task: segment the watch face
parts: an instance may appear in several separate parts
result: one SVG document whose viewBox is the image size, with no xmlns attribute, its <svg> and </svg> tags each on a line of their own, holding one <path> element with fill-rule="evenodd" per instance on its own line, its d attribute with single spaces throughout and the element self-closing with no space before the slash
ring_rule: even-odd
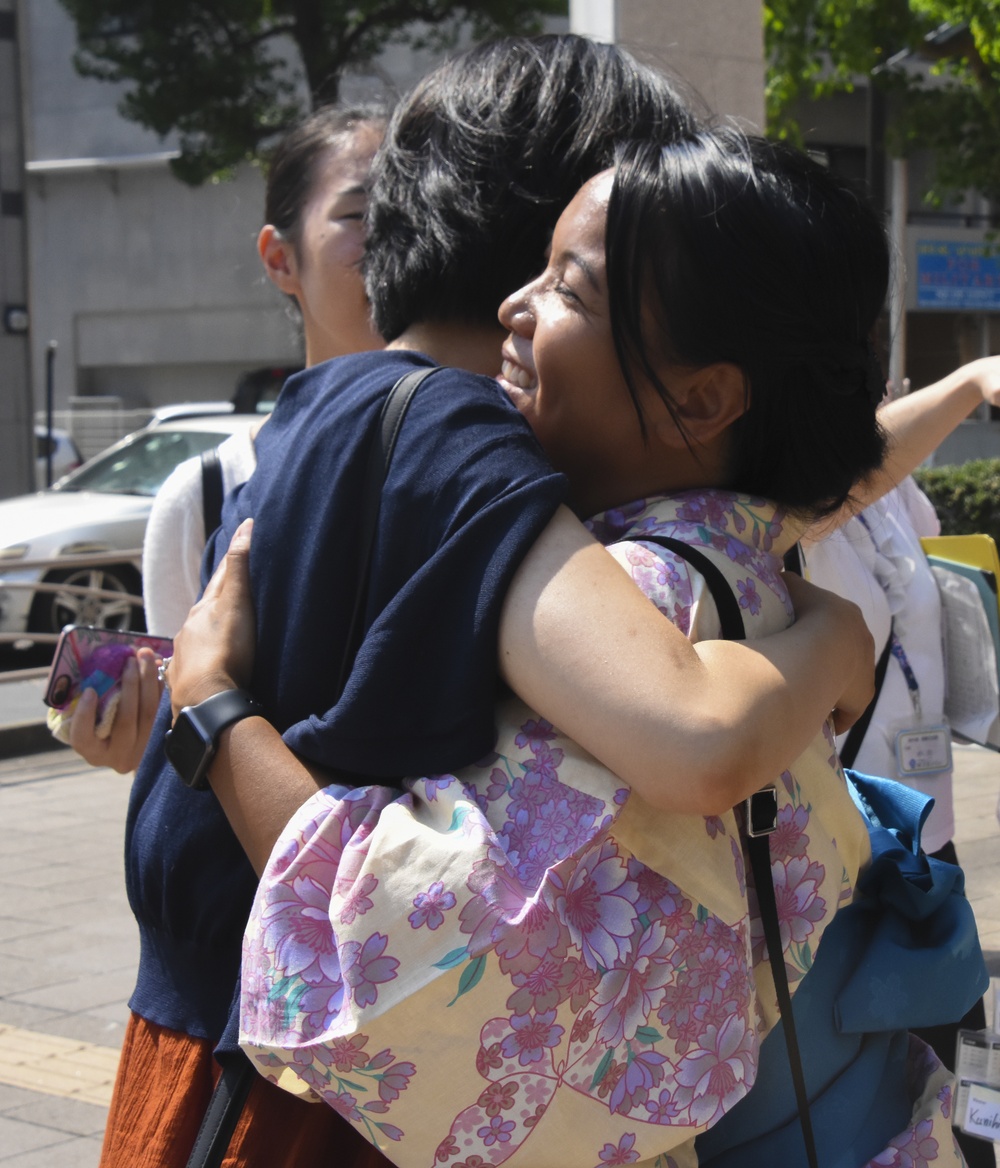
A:
<svg viewBox="0 0 1000 1168">
<path fill-rule="evenodd" d="M 199 785 L 213 753 L 211 743 L 205 739 L 185 710 L 179 714 L 171 731 L 167 734 L 164 745 L 166 756 L 183 781 L 188 785 L 194 787 Z"/>
</svg>

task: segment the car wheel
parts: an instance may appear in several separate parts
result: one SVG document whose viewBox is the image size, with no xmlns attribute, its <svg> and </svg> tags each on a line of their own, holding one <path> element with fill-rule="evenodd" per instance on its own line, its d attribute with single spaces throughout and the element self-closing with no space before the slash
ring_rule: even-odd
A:
<svg viewBox="0 0 1000 1168">
<path fill-rule="evenodd" d="M 38 593 L 33 603 L 30 624 L 32 631 L 56 633 L 68 624 L 145 631 L 143 607 L 134 605 L 125 598 L 126 594 L 141 595 L 141 579 L 138 573 L 128 565 L 112 565 L 107 567 L 80 568 L 48 573 L 46 583 L 57 583 L 122 593 L 122 600 L 82 595 L 70 592 L 54 592 Z"/>
</svg>

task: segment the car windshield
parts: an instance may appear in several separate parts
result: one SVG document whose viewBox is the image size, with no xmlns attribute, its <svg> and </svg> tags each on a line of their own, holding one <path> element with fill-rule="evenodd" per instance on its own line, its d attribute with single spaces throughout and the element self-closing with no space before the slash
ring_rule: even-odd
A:
<svg viewBox="0 0 1000 1168">
<path fill-rule="evenodd" d="M 186 460 L 220 443 L 228 436 L 224 433 L 158 428 L 138 436 L 125 446 L 99 456 L 65 478 L 55 489 L 62 491 L 87 491 L 148 496 L 154 496 L 174 468 Z"/>
</svg>

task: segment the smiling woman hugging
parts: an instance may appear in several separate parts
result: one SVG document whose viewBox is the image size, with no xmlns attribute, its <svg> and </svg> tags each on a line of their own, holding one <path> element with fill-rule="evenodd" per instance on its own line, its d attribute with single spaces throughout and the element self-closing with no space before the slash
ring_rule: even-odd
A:
<svg viewBox="0 0 1000 1168">
<path fill-rule="evenodd" d="M 621 781 L 521 700 L 501 706 L 496 751 L 476 767 L 407 782 L 407 792 L 331 785 L 302 806 L 275 847 L 256 901 L 245 944 L 242 1043 L 268 1078 L 287 1068 L 401 1165 L 539 1165 L 793 1165 L 804 1162 L 795 1102 L 773 1031 L 779 1019 L 755 890 L 748 886 L 742 809 L 709 816 L 669 813 Z M 728 130 L 622 149 L 615 168 L 589 181 L 559 218 L 545 272 L 505 301 L 502 385 L 570 484 L 571 503 L 655 605 L 694 641 L 721 636 L 720 611 L 703 575 L 662 539 L 690 545 L 723 575 L 751 639 L 785 628 L 793 618 L 780 556 L 817 517 L 836 510 L 883 459 L 883 437 L 875 414 L 884 383 L 870 339 L 888 284 L 888 251 L 880 224 L 859 195 L 800 153 Z M 791 988 L 809 988 L 798 1027 L 811 1043 L 807 1086 L 824 1168 L 853 1168 L 913 1144 L 942 1165 L 958 1165 L 950 1134 L 948 1074 L 905 1030 L 956 1004 L 928 1001 L 921 982 L 965 999 L 982 992 L 982 968 L 957 868 L 928 866 L 916 847 L 919 823 L 899 820 L 909 850 L 859 812 L 826 727 L 778 781 L 778 823 L 769 855 Z M 882 903 L 886 848 L 894 865 L 935 887 L 968 947 L 960 956 L 913 939 L 926 963 L 881 964 L 872 938 L 913 924 Z M 893 1009 L 874 1019 L 868 978 L 891 975 L 906 984 Z M 884 817 L 893 815 L 892 790 L 877 787 Z"/>
</svg>

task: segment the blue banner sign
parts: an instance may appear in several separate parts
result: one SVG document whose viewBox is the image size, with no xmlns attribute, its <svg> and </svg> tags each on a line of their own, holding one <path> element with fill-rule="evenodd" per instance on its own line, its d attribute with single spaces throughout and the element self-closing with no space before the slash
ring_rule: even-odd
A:
<svg viewBox="0 0 1000 1168">
<path fill-rule="evenodd" d="M 917 241 L 917 307 L 949 309 L 953 311 L 1000 311 L 1000 251 L 995 244 L 983 242 Z"/>
</svg>

